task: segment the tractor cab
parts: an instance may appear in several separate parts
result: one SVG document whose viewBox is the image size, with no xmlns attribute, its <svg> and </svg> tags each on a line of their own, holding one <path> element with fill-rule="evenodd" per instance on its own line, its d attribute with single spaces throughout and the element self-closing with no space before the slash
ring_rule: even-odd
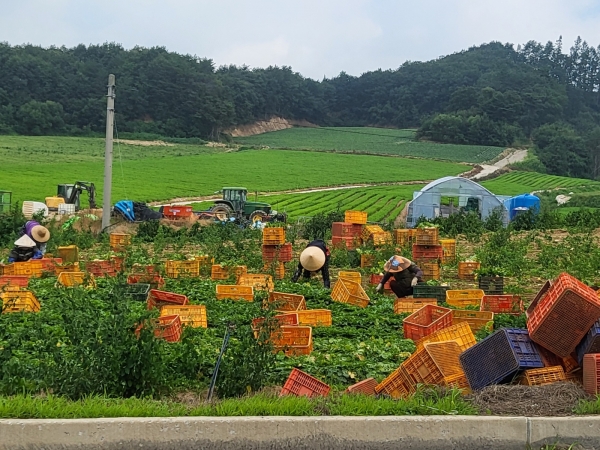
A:
<svg viewBox="0 0 600 450">
<path fill-rule="evenodd" d="M 247 189 L 240 187 L 224 187 L 222 190 L 223 196 L 223 200 L 229 203 L 234 211 L 240 211 L 244 210 L 245 205 L 247 197 Z"/>
</svg>

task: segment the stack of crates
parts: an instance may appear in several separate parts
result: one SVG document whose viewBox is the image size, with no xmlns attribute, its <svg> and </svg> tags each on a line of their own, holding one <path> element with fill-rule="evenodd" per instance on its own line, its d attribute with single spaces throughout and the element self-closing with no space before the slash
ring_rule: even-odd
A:
<svg viewBox="0 0 600 450">
<path fill-rule="evenodd" d="M 412 245 L 414 242 L 416 233 L 416 229 L 395 229 L 393 233 L 394 243 L 399 246 Z"/>
<path fill-rule="evenodd" d="M 443 247 L 438 242 L 438 228 L 431 227 L 429 228 L 420 228 L 416 229 L 415 243 L 412 248 L 412 253 L 413 259 L 422 270 L 424 274 L 423 279 L 426 281 L 440 279 L 440 264 L 443 258 Z"/>
<path fill-rule="evenodd" d="M 334 222 L 332 225 L 332 247 L 345 248 L 349 250 L 353 250 L 362 243 L 362 238 L 363 224 L 344 222 Z"/>
<path fill-rule="evenodd" d="M 286 237 L 284 227 L 268 227 L 263 229 L 263 234 L 262 257 L 264 264 L 264 270 L 274 270 L 277 279 L 282 279 L 285 275 L 285 263 L 291 261 L 293 256 L 292 247 L 292 243 L 285 243 Z"/>
</svg>

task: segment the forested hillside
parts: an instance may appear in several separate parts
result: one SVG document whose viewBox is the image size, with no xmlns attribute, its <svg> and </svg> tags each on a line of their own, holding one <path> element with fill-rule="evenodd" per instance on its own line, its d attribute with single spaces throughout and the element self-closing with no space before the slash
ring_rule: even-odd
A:
<svg viewBox="0 0 600 450">
<path fill-rule="evenodd" d="M 600 144 L 600 51 L 578 40 L 566 54 L 560 41 L 544 45 L 534 42 L 515 48 L 510 44 L 490 43 L 429 62 L 407 62 L 394 70 L 376 70 L 356 77 L 341 73 L 335 78 L 318 81 L 306 78 L 287 67 L 269 67 L 261 70 L 233 66 L 216 68 L 211 60 L 169 52 L 163 48 L 136 48 L 128 50 L 116 44 L 43 49 L 39 47 L 0 45 L 0 133 L 43 134 L 82 134 L 103 132 L 107 73 L 114 73 L 117 78 L 117 125 L 120 132 L 150 133 L 176 137 L 218 138 L 223 130 L 229 127 L 275 116 L 309 121 L 324 126 L 365 126 L 420 127 L 418 137 L 435 141 L 468 144 L 506 146 L 532 139 L 538 145 L 539 169 L 556 174 L 596 178 L 600 162 L 596 156 Z"/>
</svg>

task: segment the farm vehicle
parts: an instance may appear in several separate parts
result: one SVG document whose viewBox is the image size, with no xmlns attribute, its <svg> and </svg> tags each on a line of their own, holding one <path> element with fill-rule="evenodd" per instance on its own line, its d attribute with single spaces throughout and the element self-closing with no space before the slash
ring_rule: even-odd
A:
<svg viewBox="0 0 600 450">
<path fill-rule="evenodd" d="M 241 221 L 248 220 L 253 223 L 259 222 L 285 222 L 287 218 L 285 214 L 279 213 L 272 209 L 271 205 L 267 203 L 254 201 L 248 201 L 247 196 L 248 192 L 246 188 L 242 187 L 225 187 L 221 190 L 222 194 L 222 199 L 216 200 L 214 205 L 207 211 L 199 214 L 202 216 L 211 216 L 223 221 L 234 219 Z"/>
</svg>

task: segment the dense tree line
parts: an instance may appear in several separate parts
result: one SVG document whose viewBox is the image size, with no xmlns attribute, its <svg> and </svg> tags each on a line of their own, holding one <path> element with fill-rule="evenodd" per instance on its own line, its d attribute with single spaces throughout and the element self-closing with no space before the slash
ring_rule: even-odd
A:
<svg viewBox="0 0 600 450">
<path fill-rule="evenodd" d="M 396 69 L 371 71 L 356 77 L 342 72 L 337 77 L 317 81 L 307 78 L 287 67 L 250 68 L 232 66 L 216 67 L 211 60 L 169 52 L 161 47 L 125 49 L 118 44 L 111 44 L 43 49 L 39 47 L 0 45 L 0 133 L 43 134 L 90 134 L 103 132 L 107 73 L 114 73 L 117 78 L 117 125 L 120 132 L 149 133 L 175 137 L 218 138 L 226 128 L 276 116 L 309 121 L 321 125 L 419 127 L 419 138 L 444 142 L 507 146 L 532 140 L 537 144 L 538 159 L 548 172 L 590 177 L 598 177 L 600 163 L 596 155 L 600 142 L 600 50 L 578 39 L 568 53 L 563 53 L 562 40 L 544 45 L 532 41 L 515 49 L 512 45 L 493 42 L 428 62 L 406 62 Z M 557 161 L 569 160 L 566 166 Z"/>
</svg>

